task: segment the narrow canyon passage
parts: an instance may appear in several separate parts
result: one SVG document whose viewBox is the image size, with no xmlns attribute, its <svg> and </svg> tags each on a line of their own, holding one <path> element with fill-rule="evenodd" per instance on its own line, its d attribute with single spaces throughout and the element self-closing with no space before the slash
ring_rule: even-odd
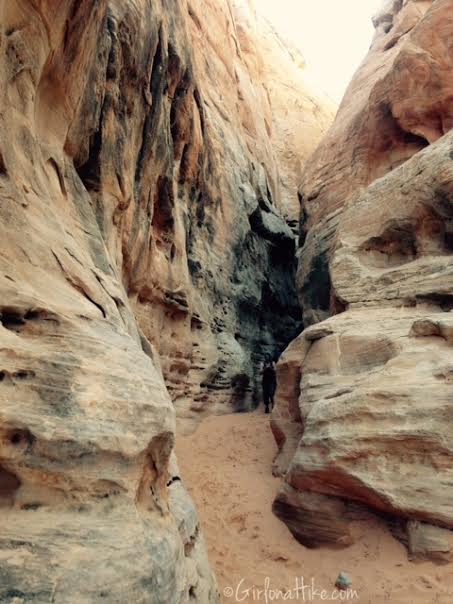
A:
<svg viewBox="0 0 453 604">
<path fill-rule="evenodd" d="M 9 0 L 0 3 L 0 514 L 0 604 L 217 604 L 221 602 L 346 601 L 333 587 L 340 572 L 347 571 L 358 603 L 453 604 L 453 0 L 291 0 L 295 13 L 283 8 L 284 0 Z M 303 54 L 303 22 L 318 43 L 327 74 L 336 72 L 341 53 L 362 29 L 355 6 L 370 4 L 368 49 L 338 106 L 319 87 Z M 261 403 L 263 360 L 278 357 L 273 436 Z M 297 29 L 292 42 L 260 13 L 259 4 L 269 3 Z M 342 17 L 320 8 L 323 3 L 337 6 Z M 292 535 L 305 544 L 330 544 L 318 549 L 306 549 Z M 382 4 L 371 18 L 371 3 Z M 275 441 L 282 449 L 277 462 Z"/>
<path fill-rule="evenodd" d="M 429 603 L 450 604 L 453 582 L 453 569 L 449 566 L 438 566 L 429 562 L 415 564 L 408 561 L 406 548 L 393 538 L 384 524 L 376 520 L 357 521 L 352 529 L 357 543 L 345 550 L 318 549 L 313 551 L 300 545 L 292 536 L 284 524 L 273 515 L 271 506 L 281 480 L 272 476 L 272 462 L 277 450 L 270 430 L 268 417 L 260 409 L 255 412 L 206 418 L 192 435 L 178 436 L 176 449 L 183 481 L 197 507 L 212 567 L 218 579 L 222 602 L 266 602 L 265 595 L 257 592 L 264 587 L 268 576 L 270 589 L 286 591 L 296 588 L 296 582 L 311 587 L 291 596 L 293 601 L 322 601 L 320 594 L 310 589 L 313 584 L 318 591 L 325 590 L 331 595 L 338 572 L 343 570 L 349 573 L 358 596 L 350 601 L 371 604 L 386 602 L 397 604 Z M 269 602 L 273 594 L 269 591 Z"/>
</svg>

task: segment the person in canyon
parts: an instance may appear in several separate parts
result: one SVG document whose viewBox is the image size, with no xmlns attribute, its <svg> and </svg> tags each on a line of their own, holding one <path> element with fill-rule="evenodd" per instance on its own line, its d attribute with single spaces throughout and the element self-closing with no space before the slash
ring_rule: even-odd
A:
<svg viewBox="0 0 453 604">
<path fill-rule="evenodd" d="M 263 399 L 265 408 L 265 413 L 269 414 L 269 407 L 274 404 L 274 399 L 277 383 L 275 363 L 270 355 L 266 355 L 263 362 L 261 370 Z"/>
</svg>

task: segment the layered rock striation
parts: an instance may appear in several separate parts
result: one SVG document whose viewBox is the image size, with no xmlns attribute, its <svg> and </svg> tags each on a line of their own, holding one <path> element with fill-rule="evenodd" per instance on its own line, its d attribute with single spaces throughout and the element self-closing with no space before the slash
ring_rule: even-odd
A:
<svg viewBox="0 0 453 604">
<path fill-rule="evenodd" d="M 452 125 L 451 86 L 450 79 L 452 58 L 450 49 L 451 21 L 448 17 L 451 7 L 449 2 L 395 1 L 387 2 L 381 13 L 375 17 L 376 35 L 368 55 L 359 68 L 347 90 L 336 120 L 311 160 L 303 176 L 301 188 L 302 206 L 298 276 L 298 284 L 306 325 L 319 321 L 343 308 L 343 303 L 333 287 L 328 269 L 338 230 L 338 224 L 345 208 L 362 189 L 399 166 L 448 132 Z"/>
<path fill-rule="evenodd" d="M 2 85 L 0 100 L 0 525 L 0 600 L 7 602 L 215 602 L 219 600 L 193 506 L 182 484 L 173 454 L 176 406 L 182 416 L 195 417 L 198 412 L 248 406 L 254 387 L 251 375 L 262 352 L 285 344 L 300 322 L 292 278 L 294 273 L 296 176 L 279 170 L 281 158 L 289 154 L 298 170 L 298 148 L 311 149 L 332 116 L 304 87 L 301 68 L 272 31 L 262 54 L 255 49 L 258 23 L 251 8 L 222 1 L 76 0 L 10 0 L 0 6 L 0 56 Z M 273 122 L 273 107 L 286 106 L 277 81 L 279 60 L 298 84 L 287 100 L 288 121 L 299 127 L 296 111 L 303 102 L 310 133 L 283 148 L 284 122 Z M 265 80 L 267 59 L 274 69 Z"/>
<path fill-rule="evenodd" d="M 286 352 L 279 369 L 283 382 L 290 366 L 294 386 L 282 385 L 272 424 L 282 451 L 276 461 L 276 472 L 286 473 L 285 483 L 273 507 L 301 542 L 311 546 L 326 543 L 343 546 L 353 542 L 350 523 L 368 509 L 384 516 L 414 557 L 427 556 L 443 561 L 451 559 L 453 433 L 450 428 L 453 285 L 452 279 L 453 155 L 451 74 L 453 70 L 451 0 L 431 2 L 391 2 L 375 20 L 377 32 L 369 55 L 359 69 L 344 98 L 336 122 L 310 162 L 303 179 L 303 236 L 299 262 L 299 286 L 308 327 Z"/>
<path fill-rule="evenodd" d="M 299 330 L 301 317 L 294 286 L 296 236 L 298 211 L 297 184 L 303 160 L 312 151 L 334 116 L 330 102 L 313 95 L 304 80 L 302 56 L 289 48 L 255 12 L 251 3 L 237 0 L 233 3 L 201 0 L 188 3 L 188 21 L 183 47 L 192 49 L 180 68 L 181 88 L 166 95 L 168 140 L 159 146 L 167 149 L 167 178 L 171 181 L 170 220 L 174 226 L 166 231 L 167 247 L 163 250 L 159 228 L 142 227 L 152 243 L 148 261 L 142 259 L 129 289 L 141 328 L 160 351 L 164 375 L 180 418 L 193 419 L 208 413 L 250 408 L 258 396 L 257 367 L 264 353 L 279 353 Z M 162 86 L 166 87 L 166 60 L 164 56 Z"/>
<path fill-rule="evenodd" d="M 98 40 L 99 60 L 91 67 L 85 95 L 73 131 L 86 145 L 73 156 L 80 179 L 91 195 L 108 247 L 122 268 L 122 278 L 141 330 L 160 352 L 164 377 L 180 417 L 197 418 L 200 414 L 249 407 L 257 396 L 256 368 L 264 353 L 281 351 L 300 328 L 300 314 L 294 288 L 297 204 L 297 182 L 303 159 L 312 151 L 334 116 L 331 104 L 314 96 L 304 82 L 302 57 L 287 49 L 275 32 L 255 14 L 250 2 L 227 2 L 193 1 L 161 9 L 160 19 L 145 0 L 137 7 L 109 4 L 105 25 Z"/>
</svg>

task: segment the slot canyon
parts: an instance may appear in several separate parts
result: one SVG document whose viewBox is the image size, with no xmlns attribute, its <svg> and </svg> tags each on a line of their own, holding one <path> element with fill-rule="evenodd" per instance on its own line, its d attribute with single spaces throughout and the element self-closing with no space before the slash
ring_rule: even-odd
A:
<svg viewBox="0 0 453 604">
<path fill-rule="evenodd" d="M 339 574 L 348 574 L 357 603 L 451 603 L 453 596 L 453 7 L 453 0 L 385 0 L 373 19 L 374 37 L 339 106 L 307 77 L 304 54 L 261 14 L 253 0 L 1 0 L 0 15 L 0 601 L 9 604 L 168 604 L 266 601 L 266 583 L 288 600 L 317 601 L 290 591 L 298 577 L 332 594 Z M 263 413 L 260 367 L 267 356 L 277 359 L 277 389 L 271 415 Z M 339 588 L 336 600 L 351 595 Z"/>
</svg>

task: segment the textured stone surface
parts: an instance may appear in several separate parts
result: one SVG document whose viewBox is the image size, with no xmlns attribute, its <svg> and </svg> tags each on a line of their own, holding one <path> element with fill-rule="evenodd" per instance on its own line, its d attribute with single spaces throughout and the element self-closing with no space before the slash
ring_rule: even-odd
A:
<svg viewBox="0 0 453 604">
<path fill-rule="evenodd" d="M 272 143 L 284 135 L 272 121 L 272 98 L 279 103 L 277 84 L 269 93 L 261 77 L 268 55 L 299 74 L 299 87 L 290 98 L 287 123 L 299 127 L 294 98 L 314 108 L 305 116 L 312 133 L 307 149 L 317 141 L 333 115 L 305 97 L 302 72 L 276 37 L 261 54 L 254 51 L 253 10 L 235 17 L 234 6 L 228 1 L 72 0 L 54 1 L 10 0 L 0 7 L 0 292 L 0 600 L 19 602 L 216 602 L 218 598 L 193 506 L 183 487 L 172 454 L 175 426 L 174 400 L 182 417 L 208 409 L 208 399 L 237 406 L 249 404 L 254 388 L 250 378 L 261 351 L 286 344 L 300 320 L 293 283 L 295 237 L 292 229 L 297 199 L 294 181 L 279 172 L 279 153 Z M 302 137 L 291 146 L 294 163 Z"/>
<path fill-rule="evenodd" d="M 273 504 L 273 510 L 276 515 L 285 522 L 295 538 L 307 547 L 315 547 L 321 544 L 333 545 L 339 547 L 344 547 L 349 545 L 353 542 L 348 525 L 347 507 L 340 499 L 316 493 L 300 492 L 289 484 L 284 484 Z"/>
<path fill-rule="evenodd" d="M 301 190 L 303 201 L 298 276 L 298 284 L 306 325 L 321 320 L 342 308 L 332 287 L 328 267 L 340 217 L 345 205 L 352 203 L 358 191 L 403 163 L 419 151 L 437 140 L 451 128 L 453 113 L 451 98 L 453 91 L 451 79 L 452 63 L 451 41 L 453 24 L 450 18 L 451 0 L 424 1 L 400 0 L 387 3 L 387 9 L 376 18 L 377 32 L 369 53 L 355 75 L 340 106 L 337 118 L 315 153 L 303 175 Z"/>
<path fill-rule="evenodd" d="M 182 247 L 181 262 L 190 269 L 186 279 L 174 259 L 170 265 L 169 288 L 179 281 L 187 307 L 184 312 L 174 312 L 164 301 L 146 300 L 138 293 L 140 323 L 149 339 L 155 342 L 162 356 L 163 370 L 180 418 L 197 418 L 207 413 L 250 407 L 258 396 L 257 367 L 264 353 L 281 351 L 299 329 L 300 315 L 294 288 L 294 232 L 298 211 L 297 184 L 303 160 L 314 148 L 332 119 L 333 111 L 327 102 L 315 97 L 305 83 L 300 55 L 288 49 L 264 21 L 257 16 L 250 2 L 241 1 L 229 2 L 197 1 L 189 2 L 189 35 L 194 51 L 192 68 L 196 96 L 200 98 L 203 127 L 198 148 L 188 143 L 193 170 L 182 171 L 177 161 L 173 163 L 174 181 L 178 183 L 178 200 L 173 210 L 187 226 L 184 234 L 175 234 L 174 244 Z M 164 281 L 159 267 L 159 283 Z"/>
<path fill-rule="evenodd" d="M 250 407 L 258 395 L 257 366 L 265 352 L 280 352 L 300 328 L 300 313 L 294 288 L 295 223 L 298 211 L 297 182 L 303 159 L 312 151 L 334 116 L 330 104 L 313 96 L 305 82 L 299 54 L 288 50 L 267 24 L 257 17 L 250 3 L 193 0 L 177 9 L 186 20 L 185 31 L 171 34 L 161 44 L 165 49 L 154 59 L 156 92 L 162 107 L 155 118 L 153 106 L 142 109 L 145 121 L 137 123 L 136 113 L 123 126 L 140 142 L 144 128 L 145 144 L 141 147 L 144 161 L 153 164 L 152 174 L 140 179 L 140 191 L 133 194 L 135 174 L 121 157 L 112 161 L 111 147 L 122 131 L 117 108 L 102 130 L 102 150 L 96 160 L 104 173 L 119 171 L 125 194 L 117 189 L 117 194 L 128 208 L 118 216 L 122 226 L 122 248 L 128 292 L 144 334 L 156 346 L 161 356 L 163 373 L 180 418 L 197 420 L 203 414 Z M 126 152 L 133 155 L 129 134 Z M 122 80 L 113 83 L 123 90 Z"/>
<path fill-rule="evenodd" d="M 416 521 L 410 520 L 407 524 L 408 545 L 410 554 L 413 560 L 422 559 L 431 559 L 436 562 L 447 563 L 453 559 L 453 533 L 445 529 Z"/>
<path fill-rule="evenodd" d="M 158 357 L 139 332 L 125 291 L 115 225 L 119 204 L 120 170 L 105 175 L 100 193 L 100 167 L 90 159 L 100 146 L 93 122 L 119 102 L 112 87 L 105 82 L 109 32 L 114 26 L 114 16 L 106 20 L 106 2 L 64 2 L 57 13 L 53 2 L 11 2 L 2 4 L 1 74 L 0 213 L 0 300 L 0 478 L 1 538 L 0 600 L 7 602 L 92 602 L 96 601 L 185 602 L 191 595 L 204 602 L 217 602 L 216 587 L 206 557 L 193 506 L 180 484 L 167 486 L 171 473 L 170 457 L 174 439 L 175 413 L 158 368 Z M 138 6 L 131 2 L 123 13 L 123 25 L 134 38 L 140 37 Z M 135 56 L 137 77 L 143 77 L 140 54 Z M 134 110 L 123 98 L 123 116 Z M 91 198 L 80 176 L 96 191 Z M 126 147 L 119 136 L 115 140 L 115 149 Z M 110 148 L 111 161 L 119 161 L 119 154 Z M 106 77 L 113 77 L 113 65 Z"/>
<path fill-rule="evenodd" d="M 302 361 L 310 346 L 304 336 L 300 336 L 293 341 L 280 358 L 277 367 L 277 387 L 275 398 L 278 403 L 272 413 L 270 425 L 279 449 L 279 453 L 274 461 L 273 470 L 274 475 L 284 475 L 296 450 L 303 432 L 303 424 L 299 404 Z"/>
<path fill-rule="evenodd" d="M 431 521 L 453 528 L 453 511 L 449 495 L 452 457 L 449 417 L 450 386 L 444 376 L 450 366 L 451 342 L 441 337 L 415 337 L 410 333 L 413 323 L 428 316 L 448 330 L 451 322 L 442 311 L 416 309 L 394 310 L 361 309 L 341 314 L 327 321 L 335 331 L 330 335 L 313 343 L 302 365 L 301 398 L 301 413 L 304 433 L 288 471 L 287 480 L 294 488 L 361 502 L 381 511 Z"/>
<path fill-rule="evenodd" d="M 353 501 L 393 521 L 402 519 L 442 528 L 435 538 L 428 530 L 412 533 L 410 550 L 414 555 L 434 558 L 440 533 L 447 544 L 453 528 L 452 486 L 453 434 L 451 428 L 452 276 L 453 135 L 450 131 L 448 92 L 451 81 L 453 55 L 450 44 L 452 3 L 441 1 L 433 3 L 393 2 L 391 14 L 385 11 L 376 18 L 378 32 L 369 56 L 357 73 L 342 104 L 336 124 L 329 133 L 330 149 L 323 143 L 305 173 L 305 186 L 329 172 L 330 178 L 312 202 L 306 197 L 308 212 L 316 211 L 307 222 L 308 233 L 300 258 L 300 273 L 303 277 L 308 258 L 319 264 L 302 291 L 308 324 L 331 314 L 335 315 L 306 329 L 289 351 L 299 349 L 300 425 L 303 435 L 286 474 L 287 483 L 275 504 L 290 491 L 293 509 L 276 510 L 302 542 L 323 544 L 331 531 L 333 543 L 338 543 L 338 530 L 332 530 L 345 515 L 306 512 L 305 497 L 321 496 L 344 502 Z M 402 129 L 427 140 L 425 149 L 404 148 L 391 137 L 384 150 L 375 142 L 387 129 L 388 120 L 374 110 L 390 98 L 394 117 Z M 290 403 L 282 396 L 273 414 L 277 420 L 281 408 L 294 407 L 298 392 L 293 388 Z M 396 36 L 405 22 L 409 31 L 389 49 L 389 35 Z M 368 91 L 369 99 L 350 95 L 362 86 Z M 433 131 L 431 111 L 438 115 L 438 131 Z M 431 82 L 435 72 L 440 79 L 433 90 Z M 366 129 L 359 138 L 358 123 Z M 444 558 L 448 558 L 449 547 L 443 548 Z M 348 139 L 334 144 L 336 136 Z M 290 384 L 280 389 L 291 393 Z"/>
</svg>

